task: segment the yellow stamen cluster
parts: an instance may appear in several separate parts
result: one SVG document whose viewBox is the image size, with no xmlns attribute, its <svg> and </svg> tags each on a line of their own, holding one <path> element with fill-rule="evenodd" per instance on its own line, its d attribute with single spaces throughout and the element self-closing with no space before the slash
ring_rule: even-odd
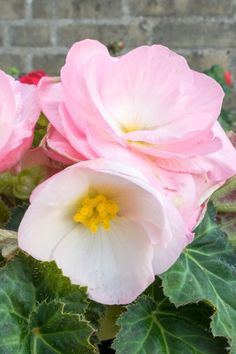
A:
<svg viewBox="0 0 236 354">
<path fill-rule="evenodd" d="M 110 220 L 114 218 L 119 211 L 119 206 L 114 201 L 107 199 L 104 195 L 100 194 L 94 197 L 85 197 L 81 202 L 80 206 L 73 217 L 74 221 L 82 224 L 88 228 L 93 233 L 97 232 L 99 226 L 102 226 L 107 231 L 110 227 Z"/>
</svg>

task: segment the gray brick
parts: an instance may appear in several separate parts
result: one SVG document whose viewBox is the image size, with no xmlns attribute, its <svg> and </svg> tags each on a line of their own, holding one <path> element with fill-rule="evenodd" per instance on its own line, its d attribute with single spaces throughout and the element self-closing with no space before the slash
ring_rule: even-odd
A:
<svg viewBox="0 0 236 354">
<path fill-rule="evenodd" d="M 159 25 L 155 26 L 154 29 L 153 42 L 163 43 L 168 46 L 176 48 L 200 48 L 198 47 L 207 48 L 226 48 L 230 47 L 235 48 L 236 46 L 235 36 L 236 30 L 236 23 L 217 22 L 203 21 L 192 23 L 174 22 L 160 21 Z"/>
<path fill-rule="evenodd" d="M 49 46 L 50 44 L 50 30 L 48 26 L 47 25 L 43 26 L 34 26 L 33 23 L 30 25 L 20 26 L 16 25 L 12 25 L 9 32 L 10 38 L 10 42 L 12 46 L 19 46 L 34 47 Z"/>
<path fill-rule="evenodd" d="M 198 15 L 202 16 L 215 15 L 233 15 L 235 11 L 235 5 L 234 0 L 143 0 L 139 1 L 135 0 L 129 0 L 130 12 L 132 15 L 147 16 L 187 16 L 194 16 Z"/>
<path fill-rule="evenodd" d="M 199 71 L 203 71 L 211 67 L 212 65 L 217 64 L 221 66 L 226 69 L 229 68 L 230 62 L 229 58 L 229 54 L 225 51 L 220 51 L 203 52 L 193 51 L 188 54 L 186 54 L 182 52 L 177 50 L 180 54 L 181 54 L 186 58 L 189 65 L 192 69 Z"/>
<path fill-rule="evenodd" d="M 34 70 L 41 69 L 45 71 L 50 75 L 60 76 L 60 68 L 64 65 L 66 56 L 66 52 L 65 55 L 59 54 L 55 55 L 55 54 L 38 55 L 34 55 L 33 58 L 33 66 Z"/>
<path fill-rule="evenodd" d="M 49 19 L 53 17 L 53 9 L 55 6 L 54 0 L 33 0 L 32 7 L 32 15 L 34 18 Z"/>
<path fill-rule="evenodd" d="M 3 44 L 3 28 L 0 24 L 0 46 L 4 45 Z"/>
<path fill-rule="evenodd" d="M 27 62 L 26 54 L 32 54 L 32 69 L 43 69 L 52 75 L 58 75 L 59 71 L 65 60 L 64 50 L 75 42 L 87 38 L 97 39 L 107 45 L 118 40 L 124 41 L 125 45 L 124 53 L 137 46 L 150 43 L 162 43 L 178 51 L 186 57 L 190 66 L 194 69 L 201 71 L 215 64 L 231 69 L 236 80 L 236 43 L 235 39 L 236 27 L 236 0 L 86 0 L 0 0 L 0 46 L 2 54 L 5 45 L 5 53 L 0 55 L 0 66 L 4 69 L 10 66 L 16 66 L 25 71 L 31 63 Z M 232 97 L 226 100 L 226 106 L 236 111 L 236 91 Z M 129 8 L 132 19 L 128 24 L 123 12 L 123 2 Z M 32 2 L 32 20 L 28 17 L 30 10 L 26 15 L 26 5 L 28 1 L 29 10 Z M 7 38 L 4 38 L 5 32 L 5 20 L 8 20 L 9 29 Z M 103 19 L 108 20 L 111 25 L 104 25 Z M 54 29 L 52 43 L 50 38 Z M 26 51 L 26 47 L 33 47 Z M 49 48 L 54 45 L 53 51 Z M 85 19 L 85 24 L 80 24 Z M 121 25 L 116 24 L 120 20 Z M 13 48 L 8 49 L 9 45 Z"/>
<path fill-rule="evenodd" d="M 229 52 L 230 61 L 230 65 L 231 69 L 235 71 L 235 84 L 236 82 L 236 51 L 232 51 L 234 52 Z"/>
<path fill-rule="evenodd" d="M 25 71 L 24 58 L 22 55 L 15 54 L 11 54 L 3 53 L 5 54 L 0 54 L 0 69 L 5 70 L 9 69 L 11 67 L 17 67 L 20 71 L 24 72 Z"/>
<path fill-rule="evenodd" d="M 148 38 L 146 32 L 141 25 L 120 26 L 96 25 L 71 25 L 69 26 L 63 26 L 58 28 L 57 35 L 58 46 L 71 46 L 75 42 L 87 38 L 96 39 L 107 45 L 108 44 L 117 40 L 121 40 L 125 42 L 125 47 L 134 47 L 143 44 L 147 43 Z"/>
<path fill-rule="evenodd" d="M 0 19 L 7 20 L 19 19 L 24 18 L 25 14 L 25 0 L 0 0 Z"/>
<path fill-rule="evenodd" d="M 58 18 L 112 18 L 121 16 L 121 0 L 90 0 L 61 0 L 57 2 L 55 9 L 55 16 Z"/>
</svg>

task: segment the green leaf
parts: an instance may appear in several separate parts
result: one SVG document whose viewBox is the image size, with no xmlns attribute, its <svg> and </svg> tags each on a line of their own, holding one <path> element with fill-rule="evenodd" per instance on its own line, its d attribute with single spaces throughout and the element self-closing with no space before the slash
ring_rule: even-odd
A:
<svg viewBox="0 0 236 354">
<path fill-rule="evenodd" d="M 29 339 L 26 347 L 30 348 L 30 353 L 67 353 L 90 354 L 95 352 L 95 348 L 89 343 L 88 339 L 91 335 L 93 330 L 85 320 L 78 315 L 64 313 L 64 305 L 58 302 L 44 303 L 46 302 L 40 304 L 32 315 L 30 320 L 31 324 Z"/>
<path fill-rule="evenodd" d="M 15 182 L 16 177 L 14 176 L 9 172 L 5 172 L 5 173 L 0 174 L 0 194 L 7 195 L 12 195 L 12 192 L 13 186 Z"/>
<path fill-rule="evenodd" d="M 231 347 L 232 353 L 236 352 L 236 287 L 236 255 L 226 236 L 215 223 L 213 207 L 210 207 L 207 212 L 203 221 L 196 230 L 196 237 L 193 243 L 189 245 L 176 263 L 165 273 L 161 276 L 165 295 L 168 296 L 171 302 L 178 306 L 203 300 L 210 304 L 216 310 L 212 317 L 211 328 L 214 336 L 223 336 L 227 338 Z"/>
<path fill-rule="evenodd" d="M 43 166 L 32 166 L 23 170 L 19 174 L 15 175 L 9 172 L 6 172 L 0 175 L 0 193 L 5 196 L 10 197 L 15 197 L 21 200 L 28 200 L 33 189 L 44 180 L 47 175 L 47 169 Z"/>
<path fill-rule="evenodd" d="M 4 225 L 8 222 L 10 215 L 10 211 L 6 204 L 0 199 L 0 228 L 4 226 L 6 226 Z"/>
<path fill-rule="evenodd" d="M 65 305 L 65 311 L 68 312 L 84 314 L 87 309 L 89 304 L 86 293 L 86 288 L 82 288 L 76 285 L 72 285 L 68 277 L 63 276 L 61 270 L 56 266 L 55 262 L 40 262 L 27 255 L 22 254 L 18 257 L 20 257 L 20 262 L 24 261 L 23 262 L 26 267 L 31 270 L 32 281 L 35 287 L 37 301 L 42 302 L 45 298 L 49 301 L 56 299 L 62 301 Z"/>
<path fill-rule="evenodd" d="M 29 257 L 20 253 L 0 271 L 0 330 L 2 337 L 0 343 L 0 352 L 5 354 L 16 353 L 22 354 L 33 353 L 93 353 L 95 348 L 90 342 L 90 338 L 93 334 L 94 330 L 84 318 L 84 314 L 88 305 L 86 298 L 85 290 L 75 285 L 71 285 L 68 279 L 62 276 L 53 263 L 49 264 L 36 261 Z"/>
<path fill-rule="evenodd" d="M 0 327 L 2 336 L 0 346 L 1 353 L 19 353 L 23 354 L 32 353 L 38 354 L 55 353 L 79 353 L 83 353 L 88 354 L 95 353 L 95 349 L 89 342 L 89 338 L 93 331 L 92 327 L 81 316 L 73 314 L 64 313 L 64 304 L 57 302 L 52 302 L 48 303 L 44 302 L 35 307 L 29 318 L 23 318 L 16 307 L 10 314 L 7 307 L 0 312 L 6 324 L 0 319 Z M 7 299 L 2 298 L 3 302 Z"/>
<path fill-rule="evenodd" d="M 9 230 L 18 231 L 19 226 L 22 219 L 28 207 L 28 205 L 26 204 L 21 205 L 23 206 L 18 206 L 11 209 L 11 214 L 10 219 L 6 226 L 4 227 Z"/>
<path fill-rule="evenodd" d="M 236 177 L 234 176 L 229 180 L 219 189 L 215 192 L 211 198 L 211 202 L 212 201 L 217 213 L 217 222 L 220 226 L 223 231 L 227 234 L 228 238 L 232 245 L 236 248 Z"/>
<path fill-rule="evenodd" d="M 34 134 L 33 147 L 36 147 L 40 145 L 40 143 L 46 134 L 47 128 L 49 123 L 46 117 L 41 113 L 41 114 L 37 122 L 35 127 Z"/>
<path fill-rule="evenodd" d="M 1 255 L 3 258 L 1 261 L 5 258 L 8 259 L 15 255 L 15 254 L 18 249 L 17 238 L 17 234 L 15 231 L 11 231 L 3 229 L 0 229 L 0 245 Z"/>
<path fill-rule="evenodd" d="M 92 325 L 96 330 L 100 328 L 102 318 L 103 318 L 105 313 L 106 307 L 105 305 L 101 304 L 91 300 L 86 310 L 86 318 Z"/>
<path fill-rule="evenodd" d="M 88 300 L 86 293 L 86 288 L 82 288 L 76 285 L 72 285 L 68 277 L 63 276 L 61 270 L 56 266 L 55 262 L 39 262 L 31 257 L 27 256 L 21 255 L 28 266 L 32 271 L 32 275 L 34 286 L 35 284 L 37 301 L 42 301 L 46 299 L 50 301 L 56 299 L 65 303 L 65 311 L 67 312 L 84 314 L 86 318 L 91 324 L 94 329 L 98 330 L 100 326 L 100 322 L 105 312 L 105 306 L 96 302 Z M 91 339 L 92 343 L 97 343 L 98 341 L 94 335 Z"/>
<path fill-rule="evenodd" d="M 236 118 L 234 114 L 231 112 L 224 109 L 223 108 L 218 119 L 222 127 L 225 131 L 230 131 L 232 129 Z"/>
<path fill-rule="evenodd" d="M 10 75 L 17 79 L 18 79 L 21 74 L 20 70 L 18 68 L 14 67 L 11 67 L 7 68 L 6 72 Z"/>
<path fill-rule="evenodd" d="M 232 213 L 236 213 L 236 176 L 235 176 L 229 180 L 220 188 L 214 193 L 211 199 L 217 212 Z"/>
<path fill-rule="evenodd" d="M 211 354 L 222 354 L 226 353 L 225 344 L 224 340 L 218 338 L 214 339 L 211 333 L 202 326 L 202 314 L 205 318 L 205 312 L 209 314 L 208 307 L 204 304 L 195 304 L 186 306 L 176 309 L 162 293 L 161 288 L 159 288 L 159 298 L 157 301 L 149 296 L 143 295 L 134 303 L 127 307 L 127 312 L 123 313 L 118 321 L 120 328 L 118 335 L 113 344 L 113 348 L 115 349 L 117 354 L 129 353 L 130 354 L 148 354 L 152 353 L 165 354 L 191 354 Z"/>
<path fill-rule="evenodd" d="M 20 172 L 16 177 L 15 182 L 13 186 L 13 195 L 19 199 L 26 200 L 28 200 L 34 188 L 43 181 L 46 175 L 45 169 L 40 166 L 33 166 Z"/>
<path fill-rule="evenodd" d="M 217 221 L 220 226 L 221 230 L 224 231 L 227 235 L 229 241 L 233 246 L 236 250 L 236 214 L 234 213 L 217 213 Z"/>
</svg>

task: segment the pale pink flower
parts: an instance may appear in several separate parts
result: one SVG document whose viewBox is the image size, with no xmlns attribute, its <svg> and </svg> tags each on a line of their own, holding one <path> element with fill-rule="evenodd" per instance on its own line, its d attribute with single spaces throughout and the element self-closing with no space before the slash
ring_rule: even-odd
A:
<svg viewBox="0 0 236 354">
<path fill-rule="evenodd" d="M 197 221 L 206 201 L 210 194 L 236 172 L 236 152 L 217 120 L 220 113 L 224 93 L 217 82 L 204 74 L 191 70 L 183 57 L 161 45 L 143 46 L 115 59 L 109 55 L 107 48 L 97 41 L 86 40 L 74 44 L 67 55 L 66 63 L 62 69 L 60 79 L 50 78 L 42 79 L 38 89 L 42 108 L 51 123 L 50 131 L 46 139 L 48 150 L 55 159 L 66 159 L 68 163 L 99 157 L 113 159 L 135 165 L 144 172 L 151 168 L 153 174 L 151 183 L 162 185 L 173 197 L 186 218 L 188 214 L 192 216 L 189 224 L 191 228 Z M 190 187 L 196 191 L 193 198 Z"/>
<path fill-rule="evenodd" d="M 0 70 L 0 173 L 14 166 L 20 159 L 25 151 L 31 146 L 35 124 L 39 116 L 40 110 L 34 85 L 28 85 L 20 83 Z"/>
<path fill-rule="evenodd" d="M 160 191 L 151 187 L 141 173 L 132 168 L 125 165 L 107 160 L 99 159 L 78 163 L 53 176 L 36 188 L 31 197 L 31 203 L 21 223 L 18 234 L 19 246 L 35 258 L 44 261 L 55 261 L 65 274 L 73 283 L 88 287 L 88 294 L 91 299 L 106 304 L 125 304 L 134 300 L 154 279 L 155 274 L 159 274 L 167 270 L 176 260 L 186 245 L 192 241 L 192 235 L 187 229 L 178 211 Z"/>
</svg>

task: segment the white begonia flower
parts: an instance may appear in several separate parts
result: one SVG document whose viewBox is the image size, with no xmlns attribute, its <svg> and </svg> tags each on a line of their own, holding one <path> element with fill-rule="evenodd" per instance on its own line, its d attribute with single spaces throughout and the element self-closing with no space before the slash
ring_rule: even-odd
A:
<svg viewBox="0 0 236 354">
<path fill-rule="evenodd" d="M 155 274 L 165 271 L 176 261 L 183 249 L 191 240 L 191 236 L 188 232 L 177 210 L 160 191 L 153 189 L 139 172 L 125 165 L 102 159 L 78 163 L 53 176 L 36 188 L 31 197 L 31 203 L 20 225 L 18 237 L 20 248 L 27 252 L 35 258 L 44 261 L 55 261 L 72 283 L 87 287 L 89 297 L 98 302 L 106 304 L 126 304 L 131 302 L 153 282 Z"/>
</svg>

